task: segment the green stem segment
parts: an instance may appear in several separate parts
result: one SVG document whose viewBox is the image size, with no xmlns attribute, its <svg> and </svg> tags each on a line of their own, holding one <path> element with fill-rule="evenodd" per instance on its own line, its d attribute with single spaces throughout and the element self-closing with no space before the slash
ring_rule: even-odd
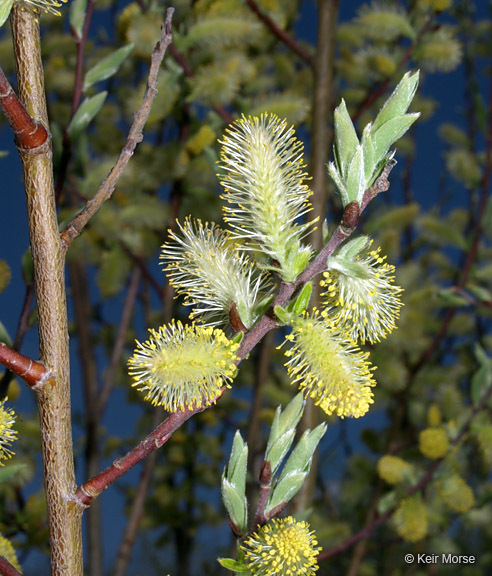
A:
<svg viewBox="0 0 492 576">
<path fill-rule="evenodd" d="M 59 236 L 54 194 L 51 140 L 36 148 L 27 150 L 19 146 L 24 177 L 39 321 L 40 361 L 55 376 L 37 390 L 40 419 L 44 477 L 49 520 L 52 576 L 83 576 L 81 519 L 83 507 L 74 500 L 75 482 L 71 425 L 68 336 L 64 270 L 65 265 L 64 252 Z M 17 68 L 19 97 L 32 118 L 48 128 L 48 123 L 40 45 L 39 25 L 34 15 L 28 11 L 22 11 L 22 6 L 14 5 L 11 18 L 14 46 Z"/>
</svg>

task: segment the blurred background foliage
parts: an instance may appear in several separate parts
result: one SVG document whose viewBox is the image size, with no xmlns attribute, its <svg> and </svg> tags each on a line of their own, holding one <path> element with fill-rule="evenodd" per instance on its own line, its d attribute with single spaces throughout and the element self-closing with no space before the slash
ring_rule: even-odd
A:
<svg viewBox="0 0 492 576">
<path fill-rule="evenodd" d="M 275 113 L 292 123 L 306 143 L 306 160 L 310 161 L 310 135 L 317 120 L 314 110 L 316 44 L 334 41 L 329 111 L 344 97 L 359 131 L 373 116 L 406 70 L 421 69 L 421 84 L 411 110 L 423 112 L 417 126 L 399 142 L 391 189 L 371 204 L 359 227 L 372 236 L 397 268 L 397 282 L 406 289 L 399 329 L 372 351 L 378 385 L 369 417 L 344 422 L 330 417 L 313 474 L 314 486 L 305 511 L 324 551 L 335 548 L 394 506 L 398 512 L 365 539 L 321 562 L 319 574 L 378 575 L 428 574 L 425 566 L 409 568 L 402 562 L 405 552 L 476 554 L 477 564 L 459 567 L 460 575 L 481 575 L 492 569 L 491 402 L 479 403 L 491 385 L 492 205 L 489 201 L 492 154 L 491 104 L 492 6 L 480 0 L 415 0 L 391 2 L 344 2 L 332 25 L 333 37 L 316 39 L 317 12 L 330 3 L 333 17 L 337 15 L 337 1 L 259 0 L 175 0 L 172 43 L 159 74 L 159 91 L 141 143 L 114 193 L 70 249 L 68 269 L 74 384 L 83 390 L 83 405 L 75 405 L 77 475 L 80 482 L 142 439 L 164 415 L 145 406 L 129 385 L 126 363 L 136 337 L 176 316 L 186 320 L 187 312 L 174 297 L 158 265 L 158 248 L 166 239 L 167 229 L 189 214 L 211 222 L 220 220 L 220 192 L 216 172 L 220 137 L 229 122 L 241 114 Z M 232 390 L 215 406 L 190 421 L 132 479 L 118 484 L 126 509 L 102 512 L 98 501 L 89 512 L 86 541 L 88 574 L 218 574 L 217 555 L 229 555 L 232 541 L 220 500 L 220 476 L 237 427 L 248 440 L 251 457 L 250 495 L 256 494 L 255 481 L 274 409 L 294 396 L 271 334 L 241 367 Z M 54 150 L 60 223 L 69 220 L 95 192 L 121 150 L 145 87 L 150 55 L 159 36 L 165 5 L 160 1 L 73 0 L 61 17 L 42 16 L 43 54 Z M 12 540 L 26 568 L 35 548 L 47 553 L 44 497 L 40 489 L 36 410 L 22 414 L 15 463 L 25 465 L 0 485 L 0 532 Z M 25 331 L 35 330 L 36 315 L 29 302 L 21 318 L 23 287 L 9 292 L 10 270 L 18 266 L 5 252 L 0 264 L 0 300 L 19 311 L 19 326 L 1 326 L 1 339 L 21 349 Z M 416 161 L 424 123 L 438 113 L 441 148 L 434 149 L 422 168 Z M 86 72 L 124 46 L 130 46 L 106 78 L 98 72 L 92 84 Z M 329 230 L 341 219 L 341 209 L 331 181 L 325 187 Z M 125 414 L 124 403 L 138 406 L 138 420 L 125 422 L 125 437 L 113 432 L 115 412 Z M 13 77 L 15 65 L 7 26 L 0 40 L 0 62 Z M 439 115 L 440 100 L 446 100 L 451 85 L 462 99 L 453 117 Z M 1 390 L 15 400 L 30 393 L 4 374 Z M 93 119 L 74 128 L 74 114 L 81 102 L 90 109 Z M 457 566 L 433 565 L 432 574 L 457 574 Z M 32 290 L 28 256 L 23 265 L 26 295 Z M 324 144 L 327 160 L 331 157 L 331 115 Z M 120 549 L 106 545 L 111 531 L 122 537 Z M 83 78 L 76 73 L 78 61 L 87 77 L 82 92 L 73 89 Z M 461 81 L 446 84 L 446 74 L 459 69 Z M 427 476 L 416 496 L 409 498 L 411 487 Z M 429 471 L 442 456 L 444 460 L 429 477 Z"/>
</svg>

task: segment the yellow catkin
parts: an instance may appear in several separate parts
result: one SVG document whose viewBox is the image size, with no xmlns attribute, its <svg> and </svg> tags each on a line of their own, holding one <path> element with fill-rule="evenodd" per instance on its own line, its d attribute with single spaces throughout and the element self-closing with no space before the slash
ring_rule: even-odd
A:
<svg viewBox="0 0 492 576">
<path fill-rule="evenodd" d="M 419 496 L 416 496 L 403 500 L 400 504 L 394 515 L 394 524 L 399 535 L 405 540 L 411 542 L 416 542 L 422 539 L 427 535 L 428 527 L 427 512 L 424 504 Z"/>
<path fill-rule="evenodd" d="M 321 549 L 317 545 L 317 541 L 307 522 L 300 522 L 291 517 L 283 519 L 274 519 L 260 528 L 246 540 L 241 548 L 245 554 L 245 562 L 252 576 L 312 576 L 318 568 L 317 557 Z"/>
<path fill-rule="evenodd" d="M 438 491 L 442 499 L 449 508 L 456 512 L 464 513 L 471 509 L 475 502 L 474 494 L 471 488 L 459 474 L 452 474 L 449 476 L 445 476 L 437 482 Z"/>
<path fill-rule="evenodd" d="M 389 484 L 396 484 L 401 482 L 404 480 L 405 476 L 411 469 L 411 465 L 406 462 L 402 459 L 398 457 L 390 455 L 385 455 L 378 462 L 377 468 L 379 476 Z"/>
<path fill-rule="evenodd" d="M 419 435 L 419 447 L 422 454 L 426 457 L 432 459 L 436 459 L 443 458 L 449 450 L 449 441 L 448 436 L 444 428 L 440 427 L 438 428 L 428 428 L 421 431 Z"/>
</svg>

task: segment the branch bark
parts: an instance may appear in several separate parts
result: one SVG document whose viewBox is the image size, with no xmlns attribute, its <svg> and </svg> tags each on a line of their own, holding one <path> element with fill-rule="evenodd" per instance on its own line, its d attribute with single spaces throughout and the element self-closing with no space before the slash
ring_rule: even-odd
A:
<svg viewBox="0 0 492 576">
<path fill-rule="evenodd" d="M 64 251 L 59 236 L 54 193 L 51 142 L 50 137 L 38 147 L 28 149 L 18 146 L 24 175 L 31 246 L 34 266 L 34 280 L 37 299 L 39 326 L 40 362 L 55 375 L 50 384 L 37 389 L 42 445 L 44 479 L 50 530 L 51 572 L 53 576 L 83 576 L 81 518 L 83 507 L 74 500 L 75 482 L 71 423 L 68 338 L 64 267 Z M 22 5 L 14 5 L 11 18 L 20 99 L 30 116 L 47 130 L 48 124 L 40 44 L 39 25 L 35 15 L 29 11 L 23 11 Z"/>
</svg>

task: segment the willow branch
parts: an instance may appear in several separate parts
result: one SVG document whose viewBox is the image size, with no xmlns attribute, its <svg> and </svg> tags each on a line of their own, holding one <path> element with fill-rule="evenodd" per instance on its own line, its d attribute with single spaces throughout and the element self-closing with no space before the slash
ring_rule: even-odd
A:
<svg viewBox="0 0 492 576">
<path fill-rule="evenodd" d="M 311 67 L 315 64 L 312 55 L 301 47 L 293 37 L 280 27 L 266 14 L 265 14 L 254 0 L 246 0 L 246 4 L 256 15 L 270 30 L 273 34 L 287 46 L 305 62 Z"/>
<path fill-rule="evenodd" d="M 34 268 L 34 281 L 38 306 L 40 361 L 54 376 L 47 385 L 36 388 L 39 409 L 44 479 L 50 532 L 51 576 L 83 576 L 81 519 L 82 507 L 72 500 L 76 486 L 74 470 L 70 400 L 70 378 L 67 315 L 64 268 L 65 260 L 59 235 L 54 193 L 51 141 L 49 137 L 40 147 L 27 149 L 18 146 L 23 170 L 30 238 Z M 44 73 L 41 58 L 41 43 L 37 18 L 31 11 L 24 10 L 22 5 L 15 4 L 11 13 L 12 32 L 17 69 L 19 97 L 31 117 L 47 129 L 48 123 L 44 85 Z"/>
<path fill-rule="evenodd" d="M 168 47 L 172 41 L 172 16 L 175 9 L 169 8 L 166 13 L 160 40 L 157 44 L 151 56 L 151 64 L 142 104 L 135 114 L 133 122 L 129 132 L 127 140 L 115 164 L 93 198 L 89 200 L 83 209 L 67 226 L 61 233 L 61 239 L 66 251 L 72 241 L 80 234 L 82 230 L 96 213 L 104 202 L 111 197 L 116 185 L 134 152 L 137 146 L 143 139 L 143 129 L 149 116 L 154 99 L 157 95 L 158 75 L 159 69 Z"/>
<path fill-rule="evenodd" d="M 34 120 L 29 114 L 26 109 L 17 96 L 7 79 L 1 67 L 0 68 L 0 107 L 5 115 L 14 133 L 16 145 L 26 149 L 37 149 L 45 143 L 48 137 L 47 129 L 40 123 Z"/>
</svg>

